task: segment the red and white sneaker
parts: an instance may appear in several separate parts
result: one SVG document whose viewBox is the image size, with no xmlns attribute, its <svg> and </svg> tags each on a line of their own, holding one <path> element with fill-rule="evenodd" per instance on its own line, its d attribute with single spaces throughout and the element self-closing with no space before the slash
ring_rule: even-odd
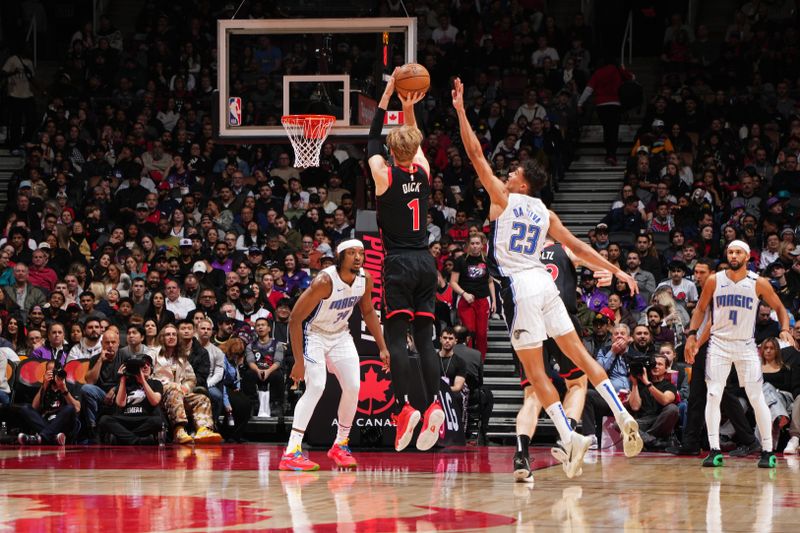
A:
<svg viewBox="0 0 800 533">
<path fill-rule="evenodd" d="M 419 434 L 416 445 L 417 449 L 423 451 L 427 450 L 435 445 L 439 437 L 440 428 L 445 420 L 445 414 L 438 399 L 429 406 L 426 411 L 424 417 L 423 427 Z"/>
<path fill-rule="evenodd" d="M 344 468 L 357 467 L 357 462 L 352 455 L 348 444 L 349 440 L 346 440 L 341 443 L 335 443 L 327 453 L 327 457 L 334 461 L 337 467 Z"/>
<path fill-rule="evenodd" d="M 396 451 L 401 451 L 406 448 L 409 444 L 413 435 L 414 430 L 420 419 L 420 415 L 419 411 L 413 408 L 409 403 L 405 403 L 400 413 L 396 415 L 392 414 L 391 418 L 396 427 L 395 447 Z"/>
<path fill-rule="evenodd" d="M 299 447 L 295 451 L 284 454 L 281 458 L 278 469 L 284 471 L 315 471 L 319 469 L 319 464 L 312 461 L 304 454 Z"/>
</svg>

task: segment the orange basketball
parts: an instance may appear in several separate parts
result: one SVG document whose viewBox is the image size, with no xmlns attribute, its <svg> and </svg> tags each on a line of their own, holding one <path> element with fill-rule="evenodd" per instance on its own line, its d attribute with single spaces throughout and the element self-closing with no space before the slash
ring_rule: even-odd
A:
<svg viewBox="0 0 800 533">
<path fill-rule="evenodd" d="M 395 74 L 395 88 L 398 93 L 402 95 L 411 92 L 427 92 L 430 86 L 430 77 L 429 73 L 425 67 L 419 64 L 413 63 L 406 64 L 398 68 Z"/>
</svg>

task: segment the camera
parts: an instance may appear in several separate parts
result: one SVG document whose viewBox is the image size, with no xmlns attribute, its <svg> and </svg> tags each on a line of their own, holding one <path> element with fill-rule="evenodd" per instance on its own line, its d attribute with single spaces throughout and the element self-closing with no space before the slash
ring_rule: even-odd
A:
<svg viewBox="0 0 800 533">
<path fill-rule="evenodd" d="M 654 358 L 650 355 L 634 354 L 636 355 L 628 355 L 627 360 L 630 372 L 633 376 L 639 376 L 644 375 L 645 372 L 651 369 L 654 365 Z"/>
<path fill-rule="evenodd" d="M 66 380 L 67 376 L 67 372 L 66 371 L 63 367 L 59 365 L 54 367 L 53 372 L 54 377 L 58 378 L 62 380 Z"/>
<path fill-rule="evenodd" d="M 135 378 L 139 375 L 142 368 L 148 362 L 144 360 L 146 359 L 134 357 L 125 361 L 125 376 L 129 378 Z"/>
</svg>

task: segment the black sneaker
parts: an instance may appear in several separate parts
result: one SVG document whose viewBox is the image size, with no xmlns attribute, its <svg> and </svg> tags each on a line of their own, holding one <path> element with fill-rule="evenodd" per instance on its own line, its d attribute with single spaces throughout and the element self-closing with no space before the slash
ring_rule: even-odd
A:
<svg viewBox="0 0 800 533">
<path fill-rule="evenodd" d="M 702 465 L 704 467 L 719 467 L 723 466 L 723 453 L 719 450 L 710 450 L 709 455 L 703 460 Z"/>
<path fill-rule="evenodd" d="M 28 434 L 20 433 L 18 436 L 18 443 L 21 445 L 40 445 L 42 441 L 41 442 L 41 437 L 37 434 Z"/>
<path fill-rule="evenodd" d="M 670 454 L 675 455 L 696 456 L 700 454 L 700 448 L 693 448 L 682 444 L 678 446 L 669 446 L 664 450 Z"/>
<path fill-rule="evenodd" d="M 753 441 L 753 442 L 747 445 L 741 444 L 728 454 L 732 457 L 745 457 L 754 453 L 760 452 L 761 448 L 760 444 L 757 439 Z"/>
<path fill-rule="evenodd" d="M 514 455 L 513 463 L 514 467 L 514 478 L 516 482 L 532 483 L 534 481 L 529 459 L 527 455 L 521 452 L 517 451 Z"/>
<path fill-rule="evenodd" d="M 776 468 L 777 464 L 777 460 L 774 452 L 770 451 L 762 451 L 760 458 L 757 464 L 759 468 Z"/>
</svg>

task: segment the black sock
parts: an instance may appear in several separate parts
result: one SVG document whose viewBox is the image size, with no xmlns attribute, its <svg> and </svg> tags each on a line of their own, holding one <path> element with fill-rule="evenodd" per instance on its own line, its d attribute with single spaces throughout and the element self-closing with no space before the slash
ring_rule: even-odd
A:
<svg viewBox="0 0 800 533">
<path fill-rule="evenodd" d="M 570 424 L 570 428 L 574 431 L 576 431 L 578 426 L 578 421 L 572 418 L 568 418 Z"/>
<path fill-rule="evenodd" d="M 517 452 L 521 452 L 527 456 L 528 454 L 528 450 L 530 442 L 530 437 L 526 435 L 517 435 Z"/>
</svg>

